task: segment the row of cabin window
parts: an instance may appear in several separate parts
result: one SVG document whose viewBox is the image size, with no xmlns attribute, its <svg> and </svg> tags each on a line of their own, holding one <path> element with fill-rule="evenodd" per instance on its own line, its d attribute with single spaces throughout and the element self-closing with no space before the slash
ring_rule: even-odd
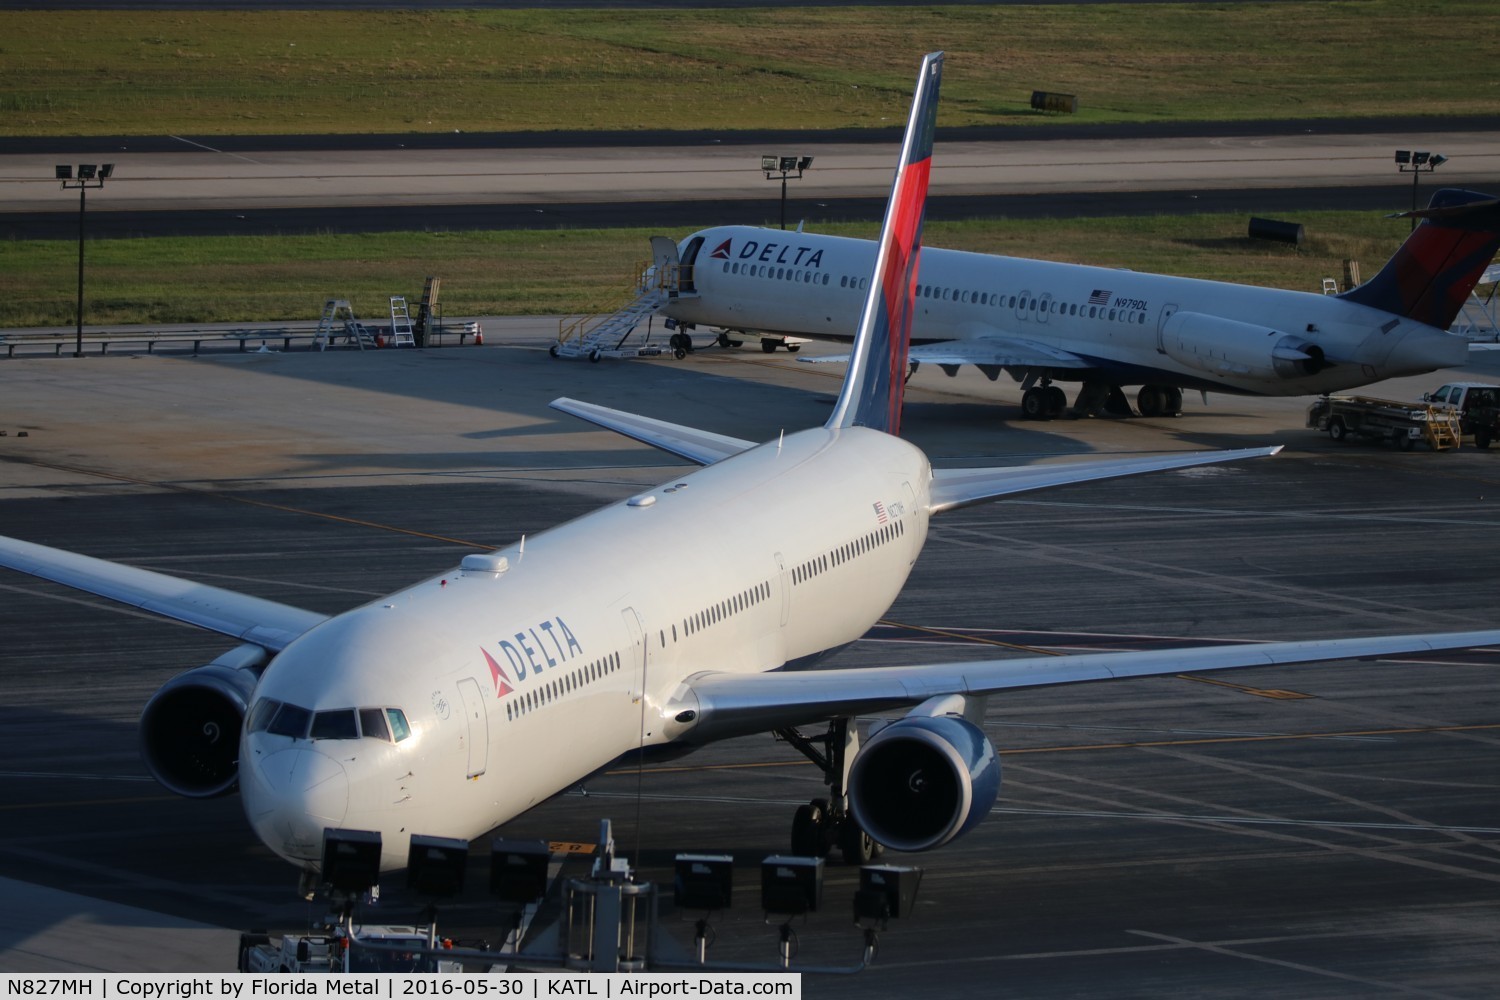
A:
<svg viewBox="0 0 1500 1000">
<path fill-rule="evenodd" d="M 809 270 L 771 265 L 731 262 L 725 268 L 732 274 L 746 274 L 753 277 L 759 277 L 807 284 L 828 285 L 831 279 L 830 274 Z"/>
<path fill-rule="evenodd" d="M 508 702 L 506 707 L 507 719 L 513 720 L 587 684 L 617 671 L 621 663 L 620 654 L 613 653 L 550 681 Z"/>
<path fill-rule="evenodd" d="M 345 708 L 315 712 L 303 707 L 263 697 L 253 706 L 247 724 L 250 732 L 266 731 L 272 734 L 296 738 L 353 740 L 363 737 L 399 743 L 410 735 L 410 729 L 403 712 L 398 709 L 363 708 L 359 709 Z"/>
<path fill-rule="evenodd" d="M 724 600 L 716 603 L 684 620 L 683 625 L 683 636 L 691 635 L 752 607 L 768 599 L 771 595 L 771 586 L 769 582 L 763 582 Z M 675 625 L 672 639 L 676 639 Z"/>
<path fill-rule="evenodd" d="M 805 582 L 815 576 L 904 535 L 904 521 L 894 521 L 853 541 L 806 562 L 792 571 L 794 584 Z"/>
</svg>

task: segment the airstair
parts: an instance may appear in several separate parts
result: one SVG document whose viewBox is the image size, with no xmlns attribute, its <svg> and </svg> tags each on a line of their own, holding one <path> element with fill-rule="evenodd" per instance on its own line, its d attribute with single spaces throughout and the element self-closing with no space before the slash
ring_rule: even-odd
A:
<svg viewBox="0 0 1500 1000">
<path fill-rule="evenodd" d="M 412 323 L 409 313 L 405 296 L 390 296 L 391 336 L 390 346 L 397 347 L 416 347 Z"/>
<path fill-rule="evenodd" d="M 345 343 L 352 343 L 360 349 L 377 347 L 375 338 L 369 329 L 358 321 L 348 300 L 338 299 L 327 299 L 316 333 L 315 344 L 321 352 L 341 337 L 345 338 Z"/>
<path fill-rule="evenodd" d="M 605 357 L 619 358 L 660 356 L 665 349 L 661 343 L 651 344 L 651 331 L 649 322 L 638 336 L 635 331 L 668 299 L 666 294 L 660 287 L 648 286 L 638 291 L 637 297 L 623 308 L 608 316 L 585 316 L 560 321 L 558 342 L 549 349 L 552 357 L 571 358 L 586 357 L 595 363 Z"/>
<path fill-rule="evenodd" d="M 439 302 L 441 278 L 428 275 L 425 282 L 422 297 L 419 303 L 413 325 L 417 346 L 426 347 L 428 334 L 441 324 L 441 308 Z"/>
</svg>

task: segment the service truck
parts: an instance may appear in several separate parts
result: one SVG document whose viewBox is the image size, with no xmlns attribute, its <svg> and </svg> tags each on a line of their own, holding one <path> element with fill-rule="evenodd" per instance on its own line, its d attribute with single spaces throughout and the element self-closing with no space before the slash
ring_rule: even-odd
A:
<svg viewBox="0 0 1500 1000">
<path fill-rule="evenodd" d="M 1500 385 L 1474 382 L 1453 382 L 1423 396 L 1423 400 L 1437 406 L 1448 407 L 1458 411 L 1462 433 L 1473 436 L 1476 447 L 1486 450 L 1494 440 L 1500 440 Z"/>
<path fill-rule="evenodd" d="M 1325 395 L 1314 402 L 1308 409 L 1307 426 L 1316 430 L 1325 431 L 1337 442 L 1356 436 L 1391 442 L 1403 450 L 1409 450 L 1419 442 L 1425 442 L 1436 451 L 1458 447 L 1461 430 L 1459 411 L 1431 402 L 1412 403 L 1359 396 Z"/>
</svg>

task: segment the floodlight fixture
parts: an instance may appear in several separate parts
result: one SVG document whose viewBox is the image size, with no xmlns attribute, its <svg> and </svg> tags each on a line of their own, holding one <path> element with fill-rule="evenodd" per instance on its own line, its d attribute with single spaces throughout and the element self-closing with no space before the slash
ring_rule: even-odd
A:
<svg viewBox="0 0 1500 1000">
<path fill-rule="evenodd" d="M 821 905 L 824 863 L 823 858 L 774 855 L 763 859 L 761 871 L 761 899 L 763 912 L 787 915 L 796 915 L 816 911 Z"/>
<path fill-rule="evenodd" d="M 73 166 L 68 164 L 55 164 L 55 179 L 60 181 L 63 189 L 77 188 L 79 192 L 79 235 L 75 357 L 83 357 L 82 341 L 83 323 L 86 202 L 86 192 L 89 187 L 102 188 L 106 179 L 112 176 L 114 164 L 79 164 L 75 172 Z"/>
<path fill-rule="evenodd" d="M 1418 185 L 1419 177 L 1422 172 L 1432 172 L 1439 166 L 1447 162 L 1449 158 L 1442 154 L 1424 150 L 1396 150 L 1395 159 L 1399 173 L 1412 173 L 1412 214 L 1418 210 Z M 1411 222 L 1411 229 L 1415 229 L 1417 221 L 1414 213 Z"/>
<path fill-rule="evenodd" d="M 673 890 L 675 905 L 682 909 L 710 911 L 730 908 L 732 903 L 733 873 L 733 856 L 724 854 L 678 854 L 675 858 Z"/>
<path fill-rule="evenodd" d="M 786 230 L 786 223 L 787 180 L 794 174 L 799 180 L 813 162 L 814 157 L 794 155 L 768 155 L 761 156 L 761 168 L 768 181 L 779 180 L 781 183 L 780 228 Z"/>
<path fill-rule="evenodd" d="M 407 886 L 421 896 L 429 898 L 455 897 L 462 892 L 470 845 L 464 840 L 421 835 L 413 835 L 410 841 L 407 870 Z"/>
<path fill-rule="evenodd" d="M 363 893 L 378 884 L 382 846 L 381 835 L 378 831 L 371 831 L 325 828 L 322 862 L 323 880 L 335 890 L 350 893 Z"/>
<path fill-rule="evenodd" d="M 546 894 L 547 873 L 551 852 L 546 842 L 539 840 L 509 840 L 501 838 L 493 841 L 491 849 L 490 892 L 502 901 L 522 905 L 536 901 Z"/>
<path fill-rule="evenodd" d="M 856 921 L 862 919 L 885 921 L 911 916 L 922 873 L 922 868 L 904 866 L 882 865 L 867 865 L 860 868 L 860 886 L 854 897 L 854 913 Z"/>
</svg>

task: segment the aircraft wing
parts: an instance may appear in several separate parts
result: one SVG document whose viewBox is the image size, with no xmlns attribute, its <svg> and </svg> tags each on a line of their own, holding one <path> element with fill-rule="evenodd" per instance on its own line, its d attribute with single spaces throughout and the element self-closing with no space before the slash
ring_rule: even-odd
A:
<svg viewBox="0 0 1500 1000">
<path fill-rule="evenodd" d="M 179 578 L 6 537 L 0 536 L 0 566 L 21 572 L 264 647 L 273 653 L 327 618 L 321 614 Z"/>
<path fill-rule="evenodd" d="M 1090 368 L 1096 366 L 1074 354 L 1031 340 L 996 334 L 979 334 L 973 337 L 914 346 L 908 352 L 909 363 L 944 366 L 977 365 L 1000 367 Z M 848 362 L 849 354 L 798 358 L 800 362 L 811 363 Z"/>
<path fill-rule="evenodd" d="M 563 397 L 550 402 L 551 407 L 702 465 L 708 465 L 752 448 L 756 443 Z"/>
<path fill-rule="evenodd" d="M 1281 446 L 1258 448 L 1191 452 L 1157 456 L 1109 459 L 1015 467 L 946 469 L 934 469 L 930 492 L 929 512 L 936 513 L 1007 495 L 1067 484 L 1136 474 L 1275 455 L 1281 450 Z"/>
<path fill-rule="evenodd" d="M 663 711 L 669 719 L 693 711 L 691 727 L 678 738 L 693 744 L 856 715 L 915 706 L 932 697 L 954 694 L 980 696 L 1011 690 L 1098 681 L 1339 660 L 1380 658 L 1500 644 L 1500 630 L 1481 631 L 1192 647 L 1178 649 L 1013 658 L 894 667 L 836 669 L 746 674 L 703 672 L 684 679 Z"/>
</svg>

